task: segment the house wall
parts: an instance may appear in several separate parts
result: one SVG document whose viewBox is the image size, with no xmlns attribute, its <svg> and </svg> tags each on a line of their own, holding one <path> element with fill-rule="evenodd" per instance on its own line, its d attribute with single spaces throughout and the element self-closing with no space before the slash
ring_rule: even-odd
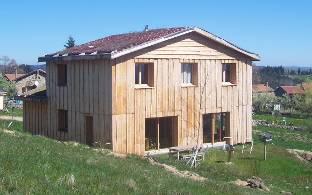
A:
<svg viewBox="0 0 312 195">
<path fill-rule="evenodd" d="M 48 124 L 47 111 L 48 106 L 47 102 L 27 101 L 28 100 L 24 101 L 23 102 L 23 114 L 24 130 L 36 135 L 40 134 L 40 135 L 45 133 L 46 131 L 47 133 Z"/>
<path fill-rule="evenodd" d="M 199 36 L 193 34 L 182 37 L 165 45 L 160 45 L 149 49 L 115 61 L 112 67 L 112 109 L 112 134 L 113 150 L 122 153 L 127 153 L 144 154 L 145 146 L 145 118 L 171 116 L 178 116 L 178 145 L 191 145 L 195 143 L 199 134 L 200 143 L 202 140 L 202 114 L 208 113 L 225 112 L 230 112 L 230 136 L 232 136 L 234 144 L 243 142 L 246 137 L 251 138 L 252 134 L 251 116 L 252 96 L 252 69 L 251 62 L 243 57 L 219 45 L 205 40 Z M 135 63 L 146 63 L 154 63 L 154 79 L 155 86 L 151 88 L 135 88 Z M 181 87 L 181 62 L 198 63 L 198 85 L 189 87 Z M 222 63 L 237 63 L 237 85 L 231 86 L 222 86 L 221 77 Z"/>
<path fill-rule="evenodd" d="M 251 138 L 252 73 L 251 60 L 223 46 L 207 40 L 196 34 L 190 34 L 172 40 L 111 61 L 105 60 L 47 62 L 47 92 L 48 98 L 47 111 L 41 115 L 47 115 L 47 130 L 39 133 L 49 137 L 61 140 L 74 140 L 86 144 L 85 116 L 93 116 L 94 136 L 96 141 L 102 144 L 111 143 L 115 152 L 124 153 L 132 153 L 143 155 L 145 150 L 145 119 L 155 117 L 178 116 L 178 145 L 193 145 L 197 140 L 197 136 L 202 142 L 202 115 L 207 113 L 230 112 L 230 134 L 233 138 L 234 144 L 243 142 L 246 137 Z M 146 63 L 154 63 L 154 79 L 155 86 L 150 88 L 135 88 L 135 63 Z M 198 86 L 181 87 L 181 63 L 198 63 Z M 221 77 L 222 63 L 236 63 L 237 84 L 232 86 L 222 86 Z M 68 110 L 68 132 L 61 132 L 57 130 L 57 113 L 58 109 Z M 57 87 L 57 64 L 63 64 L 67 63 L 67 87 Z M 35 119 L 31 118 L 31 111 L 27 112 L 24 123 L 30 131 L 33 126 L 27 123 L 33 123 Z"/>
<path fill-rule="evenodd" d="M 15 84 L 17 92 L 17 95 L 21 95 L 23 94 L 22 92 L 22 88 L 28 85 L 29 87 L 29 85 L 33 85 L 36 80 L 37 82 L 38 80 L 39 84 L 37 88 L 41 88 L 45 86 L 46 84 L 46 80 L 45 76 L 43 76 L 39 74 L 37 75 L 38 74 L 33 74 L 29 76 L 17 81 Z"/>
<path fill-rule="evenodd" d="M 74 140 L 82 143 L 86 143 L 85 120 L 85 116 L 92 116 L 93 118 L 94 140 L 100 144 L 107 146 L 107 143 L 111 143 L 111 125 L 112 119 L 111 115 L 112 111 L 111 102 L 112 92 L 111 88 L 112 84 L 112 67 L 109 61 L 105 60 L 97 60 L 89 61 L 86 60 L 82 61 L 50 62 L 47 63 L 47 76 L 48 114 L 48 130 L 45 134 L 46 136 L 61 140 Z M 58 109 L 68 110 L 68 132 L 64 132 L 58 131 L 57 117 Z M 64 64 L 67 63 L 67 86 L 63 87 L 59 87 L 57 84 L 57 64 Z"/>
</svg>

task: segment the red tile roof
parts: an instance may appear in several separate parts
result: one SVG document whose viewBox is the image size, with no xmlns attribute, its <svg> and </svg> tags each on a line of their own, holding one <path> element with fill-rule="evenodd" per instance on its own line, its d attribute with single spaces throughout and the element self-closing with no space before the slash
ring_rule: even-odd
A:
<svg viewBox="0 0 312 195">
<path fill-rule="evenodd" d="M 183 32 L 190 29 L 186 27 L 174 27 L 176 28 L 171 28 L 153 29 L 145 31 L 139 32 L 135 32 L 108 36 L 104 38 L 93 41 L 80 45 L 69 48 L 62 51 L 51 54 L 49 55 L 62 55 L 66 54 L 70 55 L 74 55 L 82 53 L 86 53 L 90 54 L 94 52 L 105 53 L 109 53 L 115 51 L 119 51 L 147 42 L 151 41 L 170 35 Z"/>
<path fill-rule="evenodd" d="M 264 93 L 271 92 L 275 91 L 270 87 L 266 85 L 268 84 L 253 84 L 252 87 L 252 91 L 255 93 Z"/>
<path fill-rule="evenodd" d="M 280 88 L 282 88 L 288 95 L 297 94 L 303 94 L 304 92 L 303 88 L 300 86 L 280 86 Z"/>
<path fill-rule="evenodd" d="M 43 56 L 38 58 L 38 61 L 43 62 L 50 60 L 60 60 L 65 59 L 69 60 L 76 59 L 93 59 L 104 58 L 115 59 L 119 57 L 127 54 L 174 38 L 189 33 L 195 32 L 209 39 L 219 43 L 225 46 L 235 50 L 240 53 L 247 56 L 251 59 L 256 61 L 260 59 L 259 55 L 252 53 L 237 46 L 213 34 L 202 29 L 196 27 L 192 28 L 188 27 L 173 27 L 175 28 L 170 28 L 152 29 L 145 31 L 120 34 L 108 36 L 104 38 L 93 41 L 57 52 Z"/>
<path fill-rule="evenodd" d="M 25 74 L 4 74 L 4 77 L 9 81 L 14 81 L 18 78 L 24 75 Z"/>
</svg>

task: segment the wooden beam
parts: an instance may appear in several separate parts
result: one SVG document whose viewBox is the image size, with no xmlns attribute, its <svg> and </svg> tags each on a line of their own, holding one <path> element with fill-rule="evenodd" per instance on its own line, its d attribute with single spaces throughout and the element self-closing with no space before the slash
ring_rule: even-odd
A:
<svg viewBox="0 0 312 195">
<path fill-rule="evenodd" d="M 214 137 L 215 125 L 216 115 L 217 114 L 213 113 L 211 115 L 211 143 L 214 144 Z"/>
<path fill-rule="evenodd" d="M 159 134 L 159 118 L 157 118 L 157 148 L 159 151 L 160 147 Z"/>
</svg>

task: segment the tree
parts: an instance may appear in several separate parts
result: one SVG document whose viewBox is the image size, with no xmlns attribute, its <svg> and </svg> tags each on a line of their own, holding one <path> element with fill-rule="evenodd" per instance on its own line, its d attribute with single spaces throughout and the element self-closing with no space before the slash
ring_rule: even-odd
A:
<svg viewBox="0 0 312 195">
<path fill-rule="evenodd" d="M 73 37 L 71 36 L 69 36 L 67 43 L 63 46 L 66 48 L 70 48 L 75 46 L 75 41 Z"/>
<path fill-rule="evenodd" d="M 308 114 L 312 115 L 311 111 L 312 109 L 312 89 L 309 89 L 305 91 L 304 98 L 303 102 L 302 111 Z"/>
<path fill-rule="evenodd" d="M 253 104 L 253 108 L 255 112 L 266 113 L 272 112 L 274 107 L 274 104 L 276 104 L 277 100 L 276 96 L 273 94 L 269 94 L 265 93 L 263 94 L 257 94 L 253 95 L 253 101 L 252 99 Z"/>
<path fill-rule="evenodd" d="M 7 56 L 2 56 L 0 59 L 1 63 L 0 61 L 0 65 L 7 66 L 5 65 L 9 65 L 8 64 L 10 60 L 11 59 Z"/>
<path fill-rule="evenodd" d="M 7 96 L 10 98 L 15 96 L 16 94 L 16 89 L 14 84 L 6 80 L 2 75 L 1 73 L 0 75 L 0 88 L 2 88 L 6 93 L 7 91 Z"/>
</svg>

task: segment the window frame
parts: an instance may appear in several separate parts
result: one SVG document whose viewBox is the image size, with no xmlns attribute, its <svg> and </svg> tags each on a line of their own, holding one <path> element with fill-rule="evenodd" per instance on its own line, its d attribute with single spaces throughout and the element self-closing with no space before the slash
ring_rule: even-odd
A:
<svg viewBox="0 0 312 195">
<path fill-rule="evenodd" d="M 181 74 L 180 72 L 181 80 L 181 84 L 183 87 L 192 86 L 197 86 L 198 84 L 198 64 L 196 63 L 190 63 L 184 62 L 182 63 L 181 64 Z M 185 80 L 185 69 L 186 71 L 190 71 L 190 75 L 187 75 L 187 77 L 190 77 L 189 79 L 187 78 L 188 82 L 184 82 Z M 186 73 L 187 74 L 189 74 L 189 72 Z M 187 64 L 188 66 L 188 67 L 186 66 Z"/>
<path fill-rule="evenodd" d="M 57 64 L 57 83 L 58 87 L 66 87 L 67 85 L 67 64 Z"/>
<path fill-rule="evenodd" d="M 237 85 L 237 64 L 235 63 L 222 63 L 222 71 L 221 69 L 222 76 L 221 74 L 222 82 L 222 86 L 226 86 Z M 226 69 L 228 70 L 223 70 Z"/>
<path fill-rule="evenodd" d="M 135 63 L 135 84 L 136 88 L 147 88 L 154 87 L 154 64 L 152 63 L 141 63 L 137 62 L 139 63 Z M 142 81 L 143 79 L 144 83 Z"/>
</svg>

